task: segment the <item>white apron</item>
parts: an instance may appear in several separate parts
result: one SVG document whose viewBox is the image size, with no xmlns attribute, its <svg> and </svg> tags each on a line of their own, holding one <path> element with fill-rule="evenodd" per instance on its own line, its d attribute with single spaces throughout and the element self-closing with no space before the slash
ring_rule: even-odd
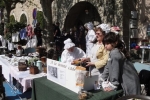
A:
<svg viewBox="0 0 150 100">
<path fill-rule="evenodd" d="M 99 44 L 94 44 L 94 45 L 91 50 L 90 57 L 91 62 L 96 62 L 98 60 L 96 56 L 97 52 L 101 45 Z M 98 80 L 99 82 L 102 74 L 97 68 L 93 67 L 92 66 L 91 73 L 92 77 L 94 75 L 98 75 L 99 76 Z"/>
</svg>

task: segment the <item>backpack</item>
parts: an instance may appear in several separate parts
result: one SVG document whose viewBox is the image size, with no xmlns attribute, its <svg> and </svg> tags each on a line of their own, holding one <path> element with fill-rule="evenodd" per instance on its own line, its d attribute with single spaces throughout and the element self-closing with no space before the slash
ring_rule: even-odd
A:
<svg viewBox="0 0 150 100">
<path fill-rule="evenodd" d="M 150 96 L 150 71 L 146 70 L 141 70 L 139 74 L 140 84 L 144 84 L 147 97 L 148 96 Z"/>
<path fill-rule="evenodd" d="M 124 63 L 121 69 L 121 85 L 124 91 L 125 95 L 140 95 L 141 93 L 141 89 L 139 77 L 137 72 L 132 62 L 126 59 L 125 58 Z M 132 88 L 131 86 L 132 83 Z"/>
</svg>

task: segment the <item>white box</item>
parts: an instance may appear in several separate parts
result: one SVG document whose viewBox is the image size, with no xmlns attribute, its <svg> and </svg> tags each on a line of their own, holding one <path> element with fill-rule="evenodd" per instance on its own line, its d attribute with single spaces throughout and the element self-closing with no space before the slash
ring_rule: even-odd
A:
<svg viewBox="0 0 150 100">
<path fill-rule="evenodd" d="M 56 83 L 73 91 L 77 93 L 80 91 L 80 87 L 78 86 L 76 86 L 76 70 L 75 72 L 76 66 L 72 65 L 71 65 L 57 61 L 51 59 L 47 59 L 47 79 Z M 86 77 L 85 75 L 84 80 L 84 84 L 83 89 L 87 91 L 90 90 L 94 89 L 94 85 L 95 81 L 99 80 L 98 79 L 98 75 L 94 75 L 96 76 Z"/>
</svg>

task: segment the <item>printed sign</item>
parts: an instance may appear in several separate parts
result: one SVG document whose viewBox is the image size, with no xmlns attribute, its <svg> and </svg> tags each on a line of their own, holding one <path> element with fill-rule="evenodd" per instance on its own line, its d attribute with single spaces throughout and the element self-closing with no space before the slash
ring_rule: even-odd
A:
<svg viewBox="0 0 150 100">
<path fill-rule="evenodd" d="M 77 75 L 76 70 L 76 66 L 67 64 L 65 63 L 60 62 L 55 60 L 49 59 L 47 59 L 47 79 L 56 83 L 73 91 L 77 93 L 79 92 L 80 88 L 80 87 L 76 85 L 76 81 Z M 94 88 L 94 84 L 96 80 L 97 81 L 98 80 L 98 76 L 96 74 L 95 76 L 91 76 L 91 77 L 84 76 L 83 80 L 84 84 L 83 89 L 86 90 L 90 90 Z"/>
</svg>

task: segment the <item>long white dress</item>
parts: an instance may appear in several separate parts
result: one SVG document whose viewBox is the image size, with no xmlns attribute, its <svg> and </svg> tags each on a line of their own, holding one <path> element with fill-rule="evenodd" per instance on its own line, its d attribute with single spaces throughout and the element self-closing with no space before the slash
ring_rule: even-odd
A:
<svg viewBox="0 0 150 100">
<path fill-rule="evenodd" d="M 2 42 L 2 46 L 5 47 L 6 47 L 7 40 L 5 39 L 4 38 L 4 37 L 0 35 L 0 41 Z"/>
<path fill-rule="evenodd" d="M 86 55 L 89 57 L 91 50 L 94 44 L 93 45 L 92 40 L 93 42 L 96 37 L 94 30 L 90 29 L 92 30 L 88 30 L 88 32 L 85 38 L 86 38 Z"/>
<path fill-rule="evenodd" d="M 19 32 L 15 32 L 17 33 L 12 33 L 12 42 L 19 42 L 20 40 L 19 36 Z"/>
<path fill-rule="evenodd" d="M 74 47 L 74 51 L 73 52 L 69 52 L 69 51 L 65 49 L 62 53 L 61 56 L 61 62 L 67 63 L 71 64 L 72 61 L 76 59 L 83 58 L 84 57 L 85 59 L 86 55 L 85 52 L 81 49 L 77 47 Z"/>
<path fill-rule="evenodd" d="M 102 44 L 95 43 L 97 44 L 93 44 L 95 45 L 93 46 L 89 55 L 90 59 L 91 62 L 95 62 L 99 60 L 97 59 L 96 54 L 101 45 Z M 91 75 L 93 76 L 94 75 L 98 75 L 99 77 L 98 82 L 100 80 L 103 70 L 103 68 L 102 68 L 98 70 L 97 68 L 93 67 L 91 69 Z"/>
<path fill-rule="evenodd" d="M 13 42 L 6 41 L 8 42 L 8 49 L 9 51 L 14 50 L 15 47 Z"/>
</svg>

